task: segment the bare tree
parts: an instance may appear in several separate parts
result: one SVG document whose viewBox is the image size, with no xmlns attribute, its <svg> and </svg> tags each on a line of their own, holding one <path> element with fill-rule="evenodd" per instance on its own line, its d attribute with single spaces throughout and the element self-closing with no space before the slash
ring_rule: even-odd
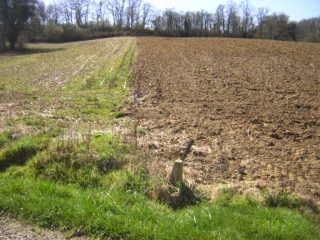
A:
<svg viewBox="0 0 320 240">
<path fill-rule="evenodd" d="M 126 19 L 126 24 L 129 29 L 133 29 L 136 24 L 136 26 L 139 24 L 137 24 L 139 20 L 140 9 L 142 1 L 140 0 L 127 0 L 127 6 L 125 11 Z"/>
<path fill-rule="evenodd" d="M 220 35 L 225 32 L 225 5 L 220 4 L 217 8 L 215 15 L 215 32 L 216 32 Z"/>
<path fill-rule="evenodd" d="M 79 26 L 84 25 L 82 24 L 87 23 L 89 14 L 89 9 L 91 2 L 90 0 L 70 0 L 71 6 L 71 10 L 74 12 L 76 20 L 76 24 Z"/>
<path fill-rule="evenodd" d="M 57 2 L 53 2 L 49 4 L 46 9 L 46 13 L 47 21 L 56 25 L 59 24 L 59 19 L 61 14 L 61 10 L 59 4 Z"/>
<path fill-rule="evenodd" d="M 240 8 L 242 12 L 242 24 L 241 29 L 242 35 L 243 37 L 247 37 L 248 34 L 251 29 L 253 29 L 254 25 L 254 18 L 253 14 L 254 10 L 254 6 L 251 4 L 249 0 L 247 0 L 240 3 Z"/>
<path fill-rule="evenodd" d="M 107 18 L 107 15 L 106 2 L 102 0 L 97 1 L 99 2 L 92 2 L 92 4 L 91 4 L 94 9 L 94 12 L 95 16 L 93 18 L 97 21 L 98 25 L 100 22 L 104 22 Z"/>
<path fill-rule="evenodd" d="M 237 34 L 238 32 L 239 24 L 238 7 L 236 3 L 232 1 L 229 1 L 226 7 L 226 18 L 227 16 L 226 32 L 229 34 Z"/>
<path fill-rule="evenodd" d="M 107 0 L 106 3 L 106 7 L 108 11 L 109 11 L 113 18 L 113 23 L 115 27 L 121 28 L 123 25 L 123 19 L 124 11 L 126 0 Z"/>
<path fill-rule="evenodd" d="M 268 39 L 275 40 L 288 40 L 289 35 L 288 30 L 289 16 L 283 13 L 278 14 L 274 13 L 273 15 L 269 16 L 267 16 L 265 24 L 266 30 L 266 36 Z"/>
<path fill-rule="evenodd" d="M 154 10 L 153 6 L 149 3 L 147 2 L 148 3 L 144 3 L 142 6 L 141 21 L 141 25 L 143 29 L 150 23 L 152 15 L 153 15 L 154 11 Z"/>
<path fill-rule="evenodd" d="M 41 38 L 42 36 L 43 31 L 43 27 L 46 22 L 46 10 L 45 3 L 42 1 L 37 1 L 39 2 L 33 6 L 35 6 L 34 10 L 34 14 L 31 17 L 27 23 L 25 28 L 24 29 L 21 34 L 22 35 L 28 39 L 30 40 L 31 39 Z"/>
<path fill-rule="evenodd" d="M 40 0 L 39 0 L 37 6 L 36 4 L 35 12 L 35 16 L 40 22 L 40 24 L 44 25 L 46 21 L 46 7 L 44 2 Z"/>
<path fill-rule="evenodd" d="M 164 18 L 164 14 L 161 13 L 163 12 L 158 9 L 155 9 L 154 12 L 152 23 L 154 29 L 156 34 L 159 35 L 163 35 L 165 29 L 167 25 L 167 24 Z"/>
<path fill-rule="evenodd" d="M 93 6 L 93 0 L 85 0 L 84 5 L 84 20 L 85 24 L 88 24 L 89 20 L 90 13 L 91 9 Z"/>
<path fill-rule="evenodd" d="M 73 22 L 73 15 L 72 0 L 60 0 L 59 3 L 59 8 L 63 17 L 63 22 L 68 24 L 72 24 Z"/>
<path fill-rule="evenodd" d="M 214 19 L 212 14 L 208 12 L 205 11 L 204 14 L 204 22 L 205 36 L 209 36 L 210 33 L 213 29 L 214 23 Z"/>
<path fill-rule="evenodd" d="M 280 13 L 277 18 L 276 21 L 276 31 L 275 40 L 280 40 L 284 41 L 288 40 L 289 36 L 288 28 L 289 20 L 289 16 L 283 13 Z"/>
<path fill-rule="evenodd" d="M 262 8 L 258 8 L 257 11 L 256 15 L 258 27 L 259 32 L 258 34 L 259 38 L 262 38 L 263 34 L 263 31 L 264 27 L 269 11 L 270 11 L 269 8 L 263 7 Z"/>
<path fill-rule="evenodd" d="M 166 23 L 165 32 L 167 36 L 173 36 L 174 31 L 175 27 L 174 23 L 175 13 L 174 9 L 166 9 L 164 12 L 163 17 Z"/>
</svg>

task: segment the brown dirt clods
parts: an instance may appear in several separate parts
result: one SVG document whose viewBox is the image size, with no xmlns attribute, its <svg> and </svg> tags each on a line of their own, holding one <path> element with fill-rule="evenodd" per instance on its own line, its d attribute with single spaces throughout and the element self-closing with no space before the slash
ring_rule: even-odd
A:
<svg viewBox="0 0 320 240">
<path fill-rule="evenodd" d="M 138 52 L 137 61 L 133 67 L 134 75 L 131 85 L 135 95 L 135 116 L 144 134 L 139 137 L 139 142 L 164 169 L 172 166 L 173 161 L 179 157 L 188 139 L 194 139 L 195 143 L 185 161 L 185 180 L 211 192 L 218 185 L 233 184 L 244 191 L 246 186 L 262 189 L 281 190 L 310 198 L 320 204 L 320 44 L 234 39 L 187 39 L 139 38 L 137 44 Z"/>
</svg>

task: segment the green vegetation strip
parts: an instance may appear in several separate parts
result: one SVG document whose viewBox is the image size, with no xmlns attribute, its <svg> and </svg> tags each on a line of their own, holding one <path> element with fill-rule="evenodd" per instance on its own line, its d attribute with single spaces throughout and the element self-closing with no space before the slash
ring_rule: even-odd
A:
<svg viewBox="0 0 320 240">
<path fill-rule="evenodd" d="M 75 234 L 86 234 L 101 237 L 116 237 L 142 239 L 214 239 L 218 238 L 235 239 L 319 239 L 319 224 L 293 210 L 278 208 L 266 208 L 246 199 L 235 199 L 231 201 L 222 198 L 214 203 L 206 203 L 176 211 L 164 205 L 147 200 L 145 196 L 132 191 L 123 189 L 108 190 L 104 188 L 82 189 L 74 185 L 64 185 L 44 180 L 37 180 L 29 178 L 9 177 L 2 174 L 0 185 L 0 209 L 17 217 L 50 228 L 71 231 Z"/>
</svg>

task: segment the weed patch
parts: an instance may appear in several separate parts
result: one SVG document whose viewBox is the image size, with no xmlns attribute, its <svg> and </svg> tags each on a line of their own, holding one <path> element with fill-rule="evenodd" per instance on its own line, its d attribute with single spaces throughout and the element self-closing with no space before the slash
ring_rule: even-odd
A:
<svg viewBox="0 0 320 240">
<path fill-rule="evenodd" d="M 302 212 L 309 212 L 318 216 L 320 212 L 319 208 L 315 202 L 309 199 L 302 199 L 294 196 L 282 191 L 273 194 L 269 194 L 265 197 L 264 201 L 264 205 L 268 207 L 278 207 L 290 209 L 296 209 Z"/>
<path fill-rule="evenodd" d="M 266 206 L 271 207 L 283 207 L 292 209 L 299 208 L 303 205 L 302 204 L 301 201 L 297 198 L 293 198 L 295 197 L 291 196 L 284 192 L 281 192 L 273 194 L 268 194 L 267 198 L 266 196 L 264 203 L 265 201 Z"/>
<path fill-rule="evenodd" d="M 106 135 L 101 135 L 96 133 L 93 138 L 89 138 L 85 140 L 80 140 L 54 141 L 49 145 L 47 149 L 37 154 L 32 161 L 32 168 L 34 168 L 36 176 L 58 182 L 67 183 L 78 184 L 83 187 L 94 186 L 101 185 L 101 176 L 111 171 L 120 169 L 127 161 L 126 154 L 129 152 L 127 146 L 122 142 L 120 138 L 108 134 Z"/>
</svg>

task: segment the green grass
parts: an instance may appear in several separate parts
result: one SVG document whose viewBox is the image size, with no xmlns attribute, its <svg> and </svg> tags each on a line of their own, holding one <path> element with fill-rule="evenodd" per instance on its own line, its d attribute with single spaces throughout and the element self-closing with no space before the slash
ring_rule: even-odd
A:
<svg viewBox="0 0 320 240">
<path fill-rule="evenodd" d="M 143 163 L 148 159 L 121 137 L 112 134 L 112 125 L 117 119 L 126 116 L 121 100 L 125 98 L 128 92 L 129 71 L 130 63 L 134 60 L 135 40 L 131 38 L 116 38 L 112 39 L 63 44 L 44 44 L 30 45 L 33 50 L 29 55 L 0 56 L 1 83 L 0 90 L 1 97 L 0 104 L 3 115 L 0 122 L 0 204 L 0 214 L 6 214 L 27 222 L 35 223 L 43 227 L 61 230 L 68 236 L 77 235 L 86 235 L 103 238 L 144 239 L 320 239 L 319 216 L 300 212 L 306 207 L 302 202 L 291 196 L 282 193 L 266 197 L 264 202 L 260 203 L 250 198 L 240 198 L 230 189 L 223 190 L 220 198 L 213 202 L 204 202 L 174 210 L 167 205 L 155 200 L 157 187 L 165 181 L 151 178 Z M 189 201 L 194 204 L 199 200 L 187 189 L 181 187 L 166 189 L 195 197 Z M 130 120 L 125 120 L 128 134 L 132 134 L 135 124 Z M 136 129 L 137 134 L 144 135 L 146 130 Z"/>
<path fill-rule="evenodd" d="M 109 189 L 103 188 L 83 189 L 73 185 L 66 185 L 43 180 L 35 180 L 30 178 L 16 177 L 11 177 L 7 175 L 2 175 L 0 185 L 0 210 L 25 221 L 36 223 L 44 227 L 63 230 L 69 234 L 85 234 L 104 238 L 111 237 L 117 237 L 131 239 L 256 239 L 319 239 L 320 233 L 318 223 L 294 210 L 283 208 L 267 208 L 242 198 L 235 198 L 231 201 L 226 202 L 222 200 L 215 203 L 205 203 L 175 211 L 164 205 L 148 200 L 144 195 L 125 188 L 117 188 Z M 121 177 L 116 179 L 121 182 Z"/>
<path fill-rule="evenodd" d="M 8 141 L 10 136 L 10 132 L 8 131 L 4 131 L 0 133 L 0 149 L 5 146 L 5 145 Z"/>
<path fill-rule="evenodd" d="M 49 140 L 48 136 L 30 136 L 14 141 L 11 143 L 7 143 L 4 149 L 0 151 L 0 171 L 5 171 L 9 166 L 14 165 L 24 165 L 30 157 L 34 156 L 37 152 L 45 148 L 48 144 Z"/>
<path fill-rule="evenodd" d="M 101 135 L 95 134 L 92 139 L 80 140 L 55 141 L 48 146 L 46 150 L 40 152 L 34 157 L 30 159 L 28 167 L 35 177 L 39 177 L 45 179 L 49 179 L 56 182 L 77 184 L 82 187 L 103 186 L 103 175 L 111 171 L 120 169 L 127 163 L 128 159 L 126 155 L 128 152 L 128 146 L 119 138 L 108 134 L 106 135 Z"/>
</svg>

